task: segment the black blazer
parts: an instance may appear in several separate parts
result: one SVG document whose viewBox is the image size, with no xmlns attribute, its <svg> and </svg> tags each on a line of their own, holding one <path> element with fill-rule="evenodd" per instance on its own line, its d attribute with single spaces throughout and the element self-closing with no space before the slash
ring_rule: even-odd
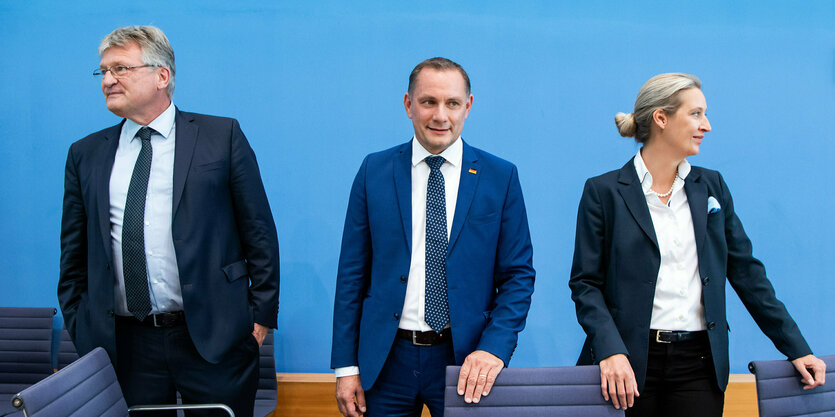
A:
<svg viewBox="0 0 835 417">
<path fill-rule="evenodd" d="M 623 168 L 587 180 L 579 206 L 574 255 L 569 285 L 579 321 L 587 335 L 577 365 L 598 363 L 609 356 L 620 353 L 628 355 L 637 379 L 639 390 L 643 388 L 646 375 L 649 331 L 657 276 L 660 265 L 660 254 L 652 221 L 645 197 L 632 159 Z M 777 299 L 761 262 L 753 257 L 751 243 L 735 213 L 729 189 L 718 172 L 693 166 L 684 185 L 692 216 L 698 255 L 699 272 L 702 279 L 706 326 L 719 388 L 724 390 L 727 385 L 729 370 L 728 347 L 728 326 L 726 317 L 725 282 L 726 277 L 760 328 L 783 354 L 792 359 L 812 353 L 785 306 Z M 714 197 L 721 207 L 718 211 L 708 214 L 708 197 Z"/>
<path fill-rule="evenodd" d="M 172 231 L 188 331 L 199 353 L 209 362 L 218 362 L 226 352 L 253 331 L 253 321 L 269 327 L 276 327 L 278 304 L 279 266 L 277 233 L 254 154 L 236 120 L 176 111 L 176 136 L 173 187 Z M 109 213 L 109 181 L 121 130 L 122 123 L 83 138 L 71 146 L 66 164 L 61 237 L 61 253 L 58 297 L 67 328 L 81 355 L 101 345 L 115 361 L 114 287 L 117 280 L 113 271 Z"/>
</svg>

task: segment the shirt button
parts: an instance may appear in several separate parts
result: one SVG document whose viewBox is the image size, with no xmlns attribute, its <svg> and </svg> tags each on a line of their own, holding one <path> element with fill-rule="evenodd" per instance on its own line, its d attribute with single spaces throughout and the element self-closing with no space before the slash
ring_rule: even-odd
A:
<svg viewBox="0 0 835 417">
<path fill-rule="evenodd" d="M 674 242 L 676 246 L 681 246 L 681 241 L 677 239 L 675 239 Z"/>
<path fill-rule="evenodd" d="M 148 226 L 150 225 L 150 222 L 149 221 L 145 221 L 145 225 Z"/>
<path fill-rule="evenodd" d="M 681 321 L 685 321 L 685 317 L 682 315 L 681 315 L 677 318 Z"/>
<path fill-rule="evenodd" d="M 685 290 L 681 289 L 679 292 L 680 295 L 683 296 L 686 294 Z"/>
<path fill-rule="evenodd" d="M 153 279 L 153 283 L 155 284 L 158 284 L 159 282 L 159 281 L 155 279 L 154 281 Z"/>
<path fill-rule="evenodd" d="M 147 251 L 148 256 L 149 255 L 153 255 L 153 251 L 152 250 L 148 250 L 150 251 Z"/>
</svg>

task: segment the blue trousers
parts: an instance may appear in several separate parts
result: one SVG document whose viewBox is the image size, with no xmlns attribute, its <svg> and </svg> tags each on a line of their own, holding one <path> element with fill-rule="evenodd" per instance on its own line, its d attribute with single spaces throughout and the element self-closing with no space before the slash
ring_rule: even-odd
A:
<svg viewBox="0 0 835 417">
<path fill-rule="evenodd" d="M 439 417 L 443 415 L 445 377 L 445 367 L 455 363 L 454 355 L 451 341 L 433 346 L 415 346 L 411 342 L 401 339 L 396 339 L 379 376 L 372 388 L 365 393 L 367 408 L 366 417 L 377 417 L 420 416 L 425 403 L 433 417 Z"/>
</svg>

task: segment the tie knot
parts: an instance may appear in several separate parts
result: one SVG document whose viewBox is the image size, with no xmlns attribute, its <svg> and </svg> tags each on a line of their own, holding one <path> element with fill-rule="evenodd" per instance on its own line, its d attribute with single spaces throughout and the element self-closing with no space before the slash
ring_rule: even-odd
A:
<svg viewBox="0 0 835 417">
<path fill-rule="evenodd" d="M 431 170 L 435 170 L 440 169 L 440 168 L 445 161 L 445 160 L 446 159 L 441 156 L 429 156 L 425 158 L 425 161 L 430 168 Z"/>
<path fill-rule="evenodd" d="M 152 128 L 146 126 L 142 126 L 139 130 L 136 135 L 136 137 L 139 137 L 142 141 L 150 140 L 151 135 L 155 132 Z"/>
</svg>

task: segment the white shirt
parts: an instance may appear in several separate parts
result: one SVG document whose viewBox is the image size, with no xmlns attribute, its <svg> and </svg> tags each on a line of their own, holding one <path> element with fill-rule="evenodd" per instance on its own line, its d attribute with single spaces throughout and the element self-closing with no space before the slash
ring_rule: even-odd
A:
<svg viewBox="0 0 835 417">
<path fill-rule="evenodd" d="M 410 267 L 404 303 L 398 328 L 409 330 L 426 331 L 432 330 L 425 320 L 425 281 L 426 203 L 427 189 L 430 169 L 424 158 L 432 155 L 413 137 L 412 142 L 411 193 L 412 215 L 412 242 Z M 447 237 L 450 235 L 456 206 L 463 155 L 463 143 L 460 137 L 440 154 L 445 160 L 440 169 L 444 178 L 447 228 Z M 335 369 L 335 377 L 341 377 L 359 374 L 359 366 L 349 366 Z"/>
<path fill-rule="evenodd" d="M 651 190 L 653 180 L 639 152 L 633 160 L 648 206 L 655 231 L 661 258 L 655 291 L 650 329 L 697 331 L 706 329 L 701 283 L 698 266 L 698 257 L 691 211 L 684 188 L 684 181 L 691 169 L 690 164 L 684 159 L 677 168 L 677 178 L 667 204 L 662 203 L 658 196 Z"/>
<path fill-rule="evenodd" d="M 144 236 L 152 314 L 156 313 L 183 310 L 183 305 L 177 264 L 172 235 L 173 179 L 175 144 L 175 107 L 172 102 L 169 107 L 148 125 L 156 132 L 151 135 L 152 161 L 147 193 L 144 220 Z M 122 255 L 122 226 L 127 194 L 135 163 L 141 149 L 141 139 L 134 137 L 142 126 L 130 120 L 126 120 L 122 127 L 109 183 L 111 238 L 114 267 L 117 279 L 114 289 L 116 315 L 129 315 L 126 302 Z"/>
</svg>

